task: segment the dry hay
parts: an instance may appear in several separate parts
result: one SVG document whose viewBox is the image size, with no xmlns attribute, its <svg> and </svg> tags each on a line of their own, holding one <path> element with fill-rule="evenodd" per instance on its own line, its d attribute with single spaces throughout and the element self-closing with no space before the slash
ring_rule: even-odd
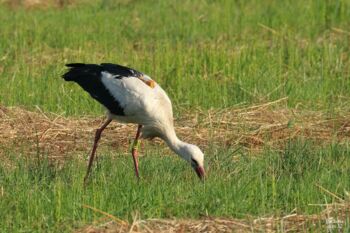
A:
<svg viewBox="0 0 350 233">
<path fill-rule="evenodd" d="M 59 9 L 63 9 L 67 7 L 81 5 L 85 5 L 90 4 L 94 1 L 88 0 L 0 0 L 0 4 L 3 4 L 11 9 L 19 9 L 23 8 L 27 10 L 44 9 L 52 8 Z M 125 6 L 131 4 L 135 2 L 135 0 L 120 0 L 116 1 L 103 1 L 100 6 L 107 6 L 116 5 Z"/>
<path fill-rule="evenodd" d="M 319 214 L 309 215 L 305 215 L 294 213 L 281 217 L 274 217 L 258 218 L 248 217 L 245 219 L 221 218 L 213 218 L 207 217 L 197 220 L 171 219 L 156 219 L 140 220 L 136 214 L 132 223 L 121 220 L 109 214 L 91 207 L 85 206 L 107 217 L 98 220 L 92 225 L 90 225 L 76 231 L 78 233 L 103 233 L 126 232 L 138 233 L 139 232 L 165 232 L 169 233 L 186 232 L 270 232 L 308 232 L 312 229 L 316 232 L 321 230 L 331 232 L 344 232 L 346 227 L 349 227 L 350 213 L 350 199 L 348 202 L 342 201 L 339 203 L 324 205 L 325 209 Z M 112 221 L 107 221 L 108 218 Z"/>
<path fill-rule="evenodd" d="M 350 112 L 344 112 L 334 113 L 333 116 L 328 116 L 325 112 L 301 110 L 295 109 L 278 107 L 278 104 L 288 99 L 284 98 L 279 100 L 254 106 L 250 106 L 241 108 L 234 108 L 218 110 L 212 110 L 202 114 L 203 116 L 198 128 L 197 136 L 201 136 L 202 143 L 207 144 L 214 138 L 214 142 L 229 146 L 236 146 L 240 145 L 253 150 L 268 147 L 278 149 L 286 143 L 284 142 L 298 138 L 305 138 L 317 141 L 320 144 L 332 141 L 343 142 L 350 140 Z M 196 117 L 192 114 L 186 117 L 195 122 Z M 184 123 L 190 127 L 191 121 Z"/>
<path fill-rule="evenodd" d="M 183 114 L 175 123 L 179 137 L 186 141 L 196 143 L 204 149 L 213 144 L 222 147 L 239 147 L 252 151 L 260 150 L 267 147 L 275 149 L 281 149 L 286 142 L 294 138 L 306 138 L 317 141 L 318 144 L 327 143 L 336 141 L 340 143 L 348 142 L 350 138 L 350 112 L 334 113 L 332 117 L 323 112 L 301 110 L 278 107 L 285 99 L 254 106 L 204 111 L 179 111 Z M 51 113 L 45 113 L 38 109 L 34 112 L 15 107 L 0 107 L 0 144 L 2 149 L 10 148 L 13 152 L 14 147 L 19 150 L 25 148 L 25 152 L 29 154 L 37 154 L 38 150 L 44 152 L 55 158 L 62 158 L 71 152 L 88 152 L 93 141 L 95 129 L 103 123 L 105 117 L 66 117 Z M 115 150 L 117 149 L 125 151 L 129 149 L 130 142 L 134 136 L 136 129 L 135 125 L 113 122 L 104 132 L 101 141 L 102 147 Z M 161 144 L 158 139 L 148 145 Z M 163 142 L 161 148 L 165 148 Z M 5 150 L 0 150 L 0 154 Z"/>
<path fill-rule="evenodd" d="M 15 9 L 19 7 L 23 7 L 27 9 L 39 9 L 37 8 L 44 9 L 50 7 L 56 7 L 61 8 L 66 6 L 71 5 L 74 3 L 74 0 L 0 0 L 0 4 L 4 4 L 8 6 L 13 9 Z"/>
<path fill-rule="evenodd" d="M 38 152 L 48 152 L 51 157 L 59 158 L 64 156 L 69 152 L 87 151 L 91 148 L 86 147 L 92 145 L 95 129 L 99 127 L 104 121 L 103 117 L 95 118 L 90 117 L 74 118 L 67 118 L 59 115 L 43 113 L 39 110 L 35 112 L 29 111 L 16 107 L 12 108 L 0 107 L 0 130 L 2 133 L 0 139 L 0 144 L 4 148 L 10 148 L 12 151 L 16 149 L 21 150 L 25 147 L 25 153 L 34 154 Z M 112 122 L 108 128 L 104 131 L 101 143 L 102 148 L 105 145 L 112 147 L 118 147 L 122 148 L 129 143 L 128 136 L 133 135 L 135 126 L 120 124 Z"/>
</svg>

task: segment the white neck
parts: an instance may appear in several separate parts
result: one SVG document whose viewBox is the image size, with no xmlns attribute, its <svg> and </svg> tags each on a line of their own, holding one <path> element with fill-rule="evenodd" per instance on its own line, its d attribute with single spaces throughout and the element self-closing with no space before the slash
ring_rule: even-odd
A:
<svg viewBox="0 0 350 233">
<path fill-rule="evenodd" d="M 190 159 L 186 153 L 185 151 L 185 147 L 189 144 L 188 143 L 181 141 L 177 136 L 173 128 L 164 135 L 163 139 L 172 150 L 177 154 L 184 159 L 184 160 L 189 161 Z"/>
</svg>

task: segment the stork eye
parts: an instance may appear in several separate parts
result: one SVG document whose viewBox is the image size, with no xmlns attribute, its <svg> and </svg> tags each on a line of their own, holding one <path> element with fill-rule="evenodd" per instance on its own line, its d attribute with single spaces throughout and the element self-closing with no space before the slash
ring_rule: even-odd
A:
<svg viewBox="0 0 350 233">
<path fill-rule="evenodd" d="M 198 162 L 192 158 L 191 161 L 192 166 L 197 167 L 198 167 Z"/>
</svg>

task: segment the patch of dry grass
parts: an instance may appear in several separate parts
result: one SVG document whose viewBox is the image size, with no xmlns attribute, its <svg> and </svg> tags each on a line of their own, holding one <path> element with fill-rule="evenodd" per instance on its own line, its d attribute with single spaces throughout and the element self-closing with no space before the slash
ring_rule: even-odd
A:
<svg viewBox="0 0 350 233">
<path fill-rule="evenodd" d="M 42 8 L 40 9 L 51 7 L 57 7 L 61 8 L 66 6 L 71 5 L 76 1 L 72 0 L 3 0 L 1 1 L 0 2 L 1 4 L 5 4 L 11 8 L 14 9 L 19 7 L 23 7 L 27 9 L 33 9 Z"/>
<path fill-rule="evenodd" d="M 24 8 L 28 10 L 37 9 L 58 8 L 62 8 L 75 5 L 82 5 L 92 3 L 95 1 L 87 0 L 0 0 L 0 4 L 4 4 L 12 9 Z M 116 1 L 110 1 L 116 4 L 125 5 L 127 5 L 134 2 L 134 0 L 120 0 Z"/>
<path fill-rule="evenodd" d="M 277 149 L 281 148 L 287 141 L 296 138 L 305 138 L 317 141 L 320 145 L 334 141 L 341 143 L 350 140 L 350 112 L 340 112 L 331 117 L 323 112 L 310 111 L 282 108 L 277 105 L 286 99 L 282 99 L 278 101 L 258 105 L 206 111 L 183 111 L 181 118 L 176 119 L 175 126 L 180 138 L 197 144 L 204 148 L 214 144 L 221 147 L 241 147 L 251 151 L 258 151 L 267 147 Z M 69 152 L 87 152 L 90 148 L 94 135 L 94 131 L 104 122 L 104 117 L 80 117 L 66 117 L 51 113 L 44 113 L 39 109 L 33 112 L 16 107 L 0 107 L 0 129 L 1 133 L 0 142 L 3 148 L 21 148 L 25 147 L 28 153 L 36 154 L 38 150 L 49 152 L 50 157 L 63 158 Z M 136 130 L 136 125 L 113 122 L 104 132 L 101 143 L 104 148 L 127 150 Z M 156 140 L 149 145 L 160 144 L 160 140 Z"/>
<path fill-rule="evenodd" d="M 109 216 L 102 218 L 93 225 L 87 226 L 76 231 L 78 233 L 101 233 L 124 232 L 131 232 L 135 233 L 140 232 L 191 232 L 309 232 L 310 229 L 318 230 L 343 232 L 350 215 L 350 202 L 337 203 L 326 205 L 324 210 L 319 214 L 309 215 L 305 215 L 294 213 L 280 217 L 273 216 L 269 217 L 258 217 L 260 218 L 248 217 L 245 219 L 221 218 L 212 218 L 206 217 L 198 220 L 182 219 L 156 219 L 140 220 L 136 215 L 132 223 L 120 220 L 105 221 L 112 218 Z"/>
</svg>

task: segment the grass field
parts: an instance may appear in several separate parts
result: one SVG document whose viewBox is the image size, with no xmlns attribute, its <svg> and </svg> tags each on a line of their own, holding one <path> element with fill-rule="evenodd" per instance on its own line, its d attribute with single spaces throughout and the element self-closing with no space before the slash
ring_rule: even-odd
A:
<svg viewBox="0 0 350 233">
<path fill-rule="evenodd" d="M 76 86 L 63 83 L 59 77 L 64 70 L 64 63 L 73 61 L 90 62 L 110 61 L 132 66 L 150 75 L 166 88 L 176 105 L 211 107 L 221 108 L 244 102 L 250 103 L 273 100 L 289 95 L 289 106 L 300 104 L 308 108 L 330 108 L 349 106 L 350 81 L 349 76 L 349 33 L 336 30 L 349 28 L 350 3 L 346 1 L 257 1 L 182 1 L 178 4 L 167 1 L 122 1 L 118 4 L 113 1 L 104 0 L 70 7 L 66 9 L 29 10 L 19 9 L 13 11 L 1 6 L 1 39 L 0 43 L 2 80 L 0 84 L 1 102 L 6 105 L 40 106 L 46 111 L 64 112 L 70 114 L 100 113 L 101 109 L 87 95 L 83 95 Z"/>
<path fill-rule="evenodd" d="M 0 138 L 3 143 L 7 135 L 17 130 L 15 122 L 10 131 L 5 131 L 9 106 L 15 106 L 31 111 L 55 114 L 69 120 L 85 116 L 94 117 L 102 115 L 104 110 L 76 85 L 64 82 L 60 77 L 65 70 L 64 63 L 85 62 L 93 63 L 112 62 L 130 66 L 146 73 L 162 85 L 173 101 L 175 114 L 180 123 L 185 112 L 204 114 L 214 111 L 219 112 L 209 124 L 198 121 L 195 126 L 210 131 L 211 137 L 204 146 L 208 173 L 206 183 L 200 183 L 189 166 L 166 150 L 162 144 L 157 148 L 146 143 L 140 163 L 142 180 L 138 183 L 134 177 L 130 155 L 125 156 L 124 148 L 119 151 L 113 146 L 103 147 L 99 152 L 99 162 L 94 169 L 91 183 L 85 190 L 81 185 L 87 163 L 82 158 L 88 153 L 93 135 L 92 131 L 83 151 L 60 150 L 66 160 L 54 161 L 57 151 L 39 149 L 35 150 L 31 141 L 18 143 L 16 140 L 0 145 L 0 155 L 3 159 L 0 165 L 0 232 L 69 232 L 102 222 L 104 215 L 82 205 L 87 205 L 129 222 L 137 215 L 142 219 L 199 219 L 205 217 L 219 217 L 241 219 L 252 219 L 271 216 L 279 217 L 294 213 L 306 215 L 318 215 L 331 203 L 339 203 L 347 208 L 332 210 L 332 216 L 342 222 L 339 231 L 350 232 L 350 119 L 346 118 L 350 112 L 350 0 L 323 1 L 301 0 L 292 1 L 254 0 L 191 1 L 185 0 L 177 2 L 156 0 L 139 1 L 83 0 L 58 7 L 46 4 L 30 7 L 22 6 L 20 1 L 16 4 L 0 3 Z M 264 142 L 256 150 L 243 143 L 232 144 L 216 139 L 218 134 L 211 122 L 223 122 L 220 113 L 243 106 L 247 109 L 242 122 L 249 122 L 249 107 L 285 99 L 271 109 L 303 112 L 305 116 L 312 114 L 322 116 L 315 122 L 298 120 L 298 128 L 294 127 L 295 117 L 291 114 L 280 118 L 286 128 L 290 128 L 290 139 L 275 144 L 276 135 L 263 138 Z M 312 132 L 294 133 L 313 124 L 317 125 L 327 121 L 327 137 L 312 137 Z M 258 137 L 254 132 L 264 126 L 257 116 L 254 126 L 242 124 L 240 130 L 233 129 L 233 134 Z M 327 231 L 325 220 L 321 219 L 315 223 L 303 225 L 302 231 Z M 274 230 L 280 232 L 288 231 L 279 222 Z M 188 137 L 193 141 L 201 141 L 201 134 Z M 226 122 L 228 128 L 236 122 Z"/>
<path fill-rule="evenodd" d="M 69 230 L 73 227 L 83 226 L 83 224 L 101 218 L 101 214 L 95 213 L 89 209 L 83 208 L 82 204 L 95 207 L 123 219 L 132 220 L 132 215 L 138 212 L 145 218 L 167 218 L 171 217 L 186 218 L 197 218 L 201 216 L 218 216 L 242 218 L 249 216 L 281 215 L 291 213 L 296 208 L 299 213 L 316 213 L 322 210 L 322 206 L 310 206 L 309 204 L 331 203 L 338 200 L 320 190 L 319 185 L 339 194 L 350 187 L 349 173 L 350 169 L 350 147 L 335 145 L 315 149 L 313 144 L 293 142 L 287 145 L 283 152 L 265 150 L 260 158 L 254 158 L 244 153 L 238 153 L 234 162 L 230 151 L 207 150 L 210 167 L 205 185 L 199 182 L 187 165 L 177 159 L 162 156 L 156 152 L 149 152 L 142 158 L 140 167 L 142 178 L 139 184 L 135 179 L 129 156 L 116 156 L 107 152 L 100 154 L 100 162 L 94 171 L 91 184 L 84 190 L 82 185 L 86 164 L 77 159 L 69 160 L 62 170 L 52 167 L 44 160 L 17 161 L 18 154 L 8 154 L 16 163 L 16 168 L 9 171 L 3 168 L 0 171 L 3 180 L 2 185 L 6 193 L 2 198 L 1 206 L 4 216 L 1 221 L 4 232 L 23 231 L 55 231 Z"/>
</svg>

